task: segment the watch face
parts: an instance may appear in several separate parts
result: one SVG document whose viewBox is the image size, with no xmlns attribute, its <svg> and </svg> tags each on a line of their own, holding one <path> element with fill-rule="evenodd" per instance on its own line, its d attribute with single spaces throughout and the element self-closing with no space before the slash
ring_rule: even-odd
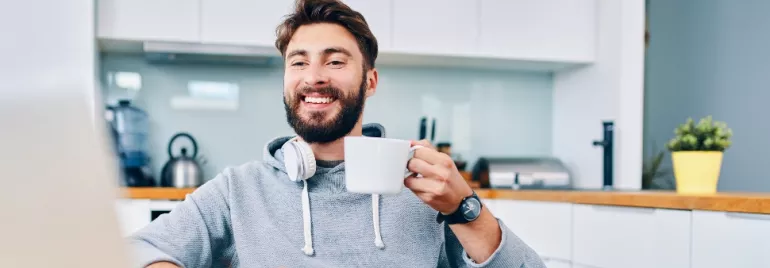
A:
<svg viewBox="0 0 770 268">
<path fill-rule="evenodd" d="M 464 203 L 462 208 L 463 216 L 466 220 L 470 220 L 468 221 L 474 220 L 478 217 L 481 211 L 481 205 L 477 199 L 473 198 L 468 198 Z"/>
</svg>

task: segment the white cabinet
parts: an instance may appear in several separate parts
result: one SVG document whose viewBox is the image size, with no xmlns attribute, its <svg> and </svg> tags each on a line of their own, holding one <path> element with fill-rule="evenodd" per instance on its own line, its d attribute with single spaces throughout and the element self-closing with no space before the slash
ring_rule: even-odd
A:
<svg viewBox="0 0 770 268">
<path fill-rule="evenodd" d="M 117 217 L 122 235 L 124 236 L 128 236 L 144 227 L 153 221 L 157 217 L 164 213 L 167 213 L 173 210 L 182 201 L 160 200 L 138 199 L 119 199 L 116 203 L 116 209 Z"/>
<path fill-rule="evenodd" d="M 136 199 L 121 199 L 117 200 L 116 207 L 117 217 L 122 235 L 127 236 L 139 230 L 151 222 L 150 200 Z"/>
<path fill-rule="evenodd" d="M 509 229 L 537 252 L 541 258 L 547 258 L 554 259 L 554 262 L 563 261 L 569 261 L 571 258 L 572 214 L 571 208 L 572 204 L 566 203 L 531 201 L 507 200 L 496 200 L 491 211 L 498 218 L 502 220 Z"/>
<path fill-rule="evenodd" d="M 292 12 L 294 1 L 290 0 L 201 0 L 201 26 L 201 42 L 211 44 L 246 45 L 254 45 L 268 47 L 273 47 L 276 39 L 276 28 L 281 22 L 281 18 Z"/>
<path fill-rule="evenodd" d="M 434 55 L 440 54 L 445 55 L 465 55 L 475 52 L 478 36 L 478 0 L 423 0 L 419 1 L 405 0 L 393 0 L 393 42 L 394 50 L 401 52 Z"/>
<path fill-rule="evenodd" d="M 770 267 L 770 257 L 768 253 L 770 249 L 770 215 L 721 212 L 711 211 L 692 211 L 692 267 L 702 268 L 721 267 Z"/>
<path fill-rule="evenodd" d="M 480 0 L 479 33 L 479 43 L 478 52 L 482 54 L 497 57 L 525 59 L 536 59 L 575 62 L 583 62 L 592 61 L 594 57 L 597 22 L 596 13 L 597 6 L 595 0 Z M 465 16 L 457 21 L 464 21 Z"/>
<path fill-rule="evenodd" d="M 362 14 L 378 42 L 378 51 L 389 51 L 392 47 L 392 22 L 393 24 L 392 0 L 379 0 L 375 1 L 369 0 L 344 0 L 343 2 L 345 3 L 354 10 Z"/>
<path fill-rule="evenodd" d="M 645 267 L 675 268 L 690 267 L 690 211 L 660 209 L 574 204 L 573 209 L 573 263 L 581 264 L 591 267 L 609 268 L 622 267 L 626 268 Z"/>
<path fill-rule="evenodd" d="M 107 39 L 142 41 L 161 41 L 196 42 L 200 40 L 199 22 L 200 4 L 198 0 L 97 0 L 97 37 Z"/>
<path fill-rule="evenodd" d="M 569 261 L 556 259 L 544 258 L 543 261 L 546 267 L 549 268 L 569 268 L 573 267 L 571 263 Z"/>
</svg>

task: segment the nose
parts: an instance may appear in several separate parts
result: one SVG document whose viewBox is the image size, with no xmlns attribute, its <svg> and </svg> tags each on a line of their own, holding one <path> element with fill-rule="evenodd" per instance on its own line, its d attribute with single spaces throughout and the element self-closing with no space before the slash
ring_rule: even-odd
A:
<svg viewBox="0 0 770 268">
<path fill-rule="evenodd" d="M 311 65 L 307 70 L 304 75 L 304 84 L 311 87 L 327 85 L 329 82 L 329 78 L 325 71 L 325 69 L 320 66 L 315 65 Z"/>
</svg>

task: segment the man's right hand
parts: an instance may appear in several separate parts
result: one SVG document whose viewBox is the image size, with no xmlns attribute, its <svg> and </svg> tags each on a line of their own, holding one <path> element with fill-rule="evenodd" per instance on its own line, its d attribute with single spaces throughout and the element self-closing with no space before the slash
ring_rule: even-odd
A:
<svg viewBox="0 0 770 268">
<path fill-rule="evenodd" d="M 153 263 L 146 267 L 147 268 L 180 268 L 180 267 L 170 262 L 155 262 L 157 263 Z"/>
</svg>

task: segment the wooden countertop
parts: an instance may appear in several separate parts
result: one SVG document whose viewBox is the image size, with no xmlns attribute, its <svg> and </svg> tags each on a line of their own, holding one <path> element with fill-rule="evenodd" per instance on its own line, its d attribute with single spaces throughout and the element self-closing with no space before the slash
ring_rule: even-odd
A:
<svg viewBox="0 0 770 268">
<path fill-rule="evenodd" d="M 197 188 L 176 188 L 154 187 L 127 187 L 129 188 L 123 188 L 124 195 L 123 193 L 124 198 L 137 199 L 150 199 L 173 200 L 183 200 L 187 194 L 191 193 Z"/>
<path fill-rule="evenodd" d="M 565 202 L 580 204 L 609 205 L 637 207 L 646 207 L 672 209 L 721 211 L 770 214 L 770 193 L 718 193 L 710 195 L 683 195 L 670 191 L 590 191 L 548 190 L 515 190 L 493 189 L 474 189 L 481 198 L 496 199 Z M 183 200 L 187 194 L 193 192 L 196 188 L 170 188 L 150 187 L 124 188 L 124 198 L 142 199 Z"/>
<path fill-rule="evenodd" d="M 488 189 L 474 189 L 481 198 L 540 201 L 565 202 L 580 204 L 609 205 L 622 206 L 693 210 L 704 210 L 770 214 L 770 193 L 724 193 L 693 195 L 684 195 L 671 191 L 594 191 L 520 190 Z"/>
</svg>

